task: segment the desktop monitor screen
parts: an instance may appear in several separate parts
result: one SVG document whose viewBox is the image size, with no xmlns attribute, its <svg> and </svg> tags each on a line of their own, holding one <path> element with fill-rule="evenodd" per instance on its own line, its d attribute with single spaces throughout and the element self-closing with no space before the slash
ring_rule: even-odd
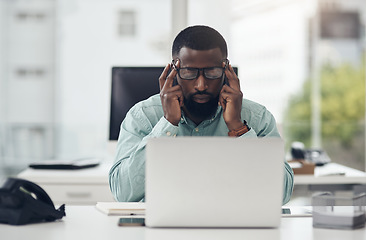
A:
<svg viewBox="0 0 366 240">
<path fill-rule="evenodd" d="M 160 92 L 159 83 L 158 79 L 165 67 L 112 67 L 112 83 L 111 100 L 110 119 L 109 140 L 117 140 L 119 135 L 120 125 L 130 108 L 138 102 L 148 98 L 153 95 Z"/>
<path fill-rule="evenodd" d="M 110 116 L 109 140 L 113 141 L 118 139 L 120 129 L 120 125 L 130 108 L 138 102 L 148 98 L 151 96 L 160 92 L 159 83 L 158 79 L 165 67 L 113 67 L 112 70 L 111 103 Z M 234 69 L 237 75 L 238 70 L 235 66 Z"/>
</svg>

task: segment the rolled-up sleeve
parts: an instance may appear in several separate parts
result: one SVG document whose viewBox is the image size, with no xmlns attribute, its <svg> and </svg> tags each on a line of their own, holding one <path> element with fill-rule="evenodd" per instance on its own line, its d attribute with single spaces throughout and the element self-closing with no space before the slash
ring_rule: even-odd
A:
<svg viewBox="0 0 366 240">
<path fill-rule="evenodd" d="M 251 129 L 246 133 L 239 137 L 247 138 L 256 137 L 281 137 L 277 129 L 276 122 L 272 114 L 264 107 L 256 112 L 250 114 L 246 113 L 243 117 L 250 116 L 248 120 L 248 124 Z M 292 168 L 289 165 L 284 158 L 284 172 L 283 195 L 283 202 L 282 200 L 283 205 L 287 203 L 290 199 L 293 191 L 293 180 L 294 176 Z"/>
<path fill-rule="evenodd" d="M 140 201 L 144 199 L 145 191 L 145 148 L 149 138 L 160 137 L 164 136 L 168 137 L 172 137 L 176 135 L 178 131 L 178 127 L 173 125 L 163 117 L 161 117 L 157 124 L 149 124 L 149 120 L 142 110 L 132 110 L 127 115 L 121 126 L 119 138 L 117 145 L 117 150 L 115 162 L 109 173 L 109 183 L 111 191 L 117 201 Z"/>
<path fill-rule="evenodd" d="M 291 168 L 287 162 L 285 162 L 284 177 L 284 184 L 283 201 L 283 205 L 287 203 L 290 199 L 293 191 L 293 181 L 294 176 L 292 168 Z"/>
</svg>

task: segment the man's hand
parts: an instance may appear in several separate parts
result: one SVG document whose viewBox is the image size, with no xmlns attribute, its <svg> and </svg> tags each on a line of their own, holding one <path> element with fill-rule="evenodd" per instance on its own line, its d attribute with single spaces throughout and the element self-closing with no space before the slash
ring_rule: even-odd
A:
<svg viewBox="0 0 366 240">
<path fill-rule="evenodd" d="M 164 113 L 164 117 L 171 123 L 177 127 L 181 117 L 181 108 L 183 105 L 183 95 L 181 87 L 178 85 L 173 86 L 174 77 L 177 75 L 177 71 L 174 68 L 167 77 L 169 69 L 173 66 L 169 63 L 164 70 L 159 78 L 160 92 L 160 96 Z M 177 61 L 177 65 L 179 64 Z"/>
<path fill-rule="evenodd" d="M 228 80 L 228 85 L 224 84 L 220 93 L 219 103 L 223 109 L 223 117 L 230 132 L 232 130 L 238 129 L 243 126 L 243 122 L 241 118 L 241 113 L 243 93 L 240 90 L 240 84 L 239 80 L 230 64 L 225 71 L 226 76 Z"/>
</svg>

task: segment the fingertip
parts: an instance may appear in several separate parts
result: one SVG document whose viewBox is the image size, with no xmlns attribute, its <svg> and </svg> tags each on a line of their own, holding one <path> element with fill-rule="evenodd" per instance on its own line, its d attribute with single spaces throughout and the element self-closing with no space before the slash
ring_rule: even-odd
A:
<svg viewBox="0 0 366 240">
<path fill-rule="evenodd" d="M 229 86 L 226 84 L 224 84 L 221 89 L 220 93 L 222 93 L 226 91 L 226 88 Z"/>
<path fill-rule="evenodd" d="M 165 75 L 165 79 L 167 77 L 169 69 L 171 68 L 170 64 L 167 64 L 164 69 L 162 73 L 162 76 Z"/>
</svg>

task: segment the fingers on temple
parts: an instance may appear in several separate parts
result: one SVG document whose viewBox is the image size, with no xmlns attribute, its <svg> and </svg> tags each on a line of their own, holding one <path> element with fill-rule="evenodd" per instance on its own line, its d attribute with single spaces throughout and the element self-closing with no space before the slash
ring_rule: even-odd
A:
<svg viewBox="0 0 366 240">
<path fill-rule="evenodd" d="M 234 70 L 231 65 L 229 65 L 225 72 L 226 76 L 227 76 L 228 82 L 230 87 L 236 90 L 240 90 L 240 83 L 239 79 L 235 73 Z"/>
<path fill-rule="evenodd" d="M 159 84 L 160 90 L 162 90 L 165 84 L 169 70 L 171 67 L 170 63 L 169 65 L 168 63 L 167 65 L 164 69 L 159 78 Z"/>
</svg>

